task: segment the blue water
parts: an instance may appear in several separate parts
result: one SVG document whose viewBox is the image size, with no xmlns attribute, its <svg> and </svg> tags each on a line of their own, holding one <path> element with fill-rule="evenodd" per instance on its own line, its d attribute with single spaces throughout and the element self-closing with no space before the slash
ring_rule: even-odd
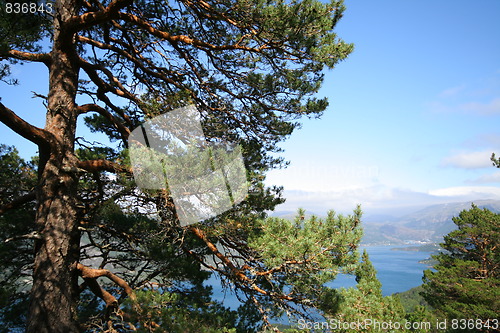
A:
<svg viewBox="0 0 500 333">
<path fill-rule="evenodd" d="M 418 262 L 430 257 L 431 252 L 420 252 L 392 250 L 394 248 L 400 248 L 403 246 L 360 246 L 360 253 L 365 249 L 367 250 L 370 260 L 377 271 L 377 276 L 382 284 L 382 291 L 384 296 L 390 295 L 397 292 L 402 292 L 422 284 L 423 271 L 429 267 Z M 220 280 L 213 276 L 208 280 L 208 284 L 213 286 L 214 298 L 228 307 L 235 309 L 240 305 L 235 295 L 229 290 L 224 291 L 220 284 Z M 345 275 L 340 275 L 331 283 L 327 285 L 336 288 L 346 288 L 356 286 L 355 276 Z"/>
<path fill-rule="evenodd" d="M 390 295 L 397 292 L 402 292 L 418 286 L 422 284 L 423 271 L 429 267 L 427 265 L 419 263 L 419 261 L 429 258 L 431 254 L 430 252 L 422 252 L 391 250 L 394 248 L 400 248 L 403 246 L 360 246 L 360 253 L 365 249 L 367 250 L 370 260 L 377 271 L 377 276 L 382 285 L 382 292 L 384 296 Z M 329 286 L 337 288 L 342 287 L 352 287 L 356 285 L 355 276 L 339 275 Z"/>
</svg>

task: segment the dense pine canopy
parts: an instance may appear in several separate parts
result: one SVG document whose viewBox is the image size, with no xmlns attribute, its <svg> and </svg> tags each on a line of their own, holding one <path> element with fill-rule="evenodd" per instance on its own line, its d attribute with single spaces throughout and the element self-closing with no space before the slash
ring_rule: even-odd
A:
<svg viewBox="0 0 500 333">
<path fill-rule="evenodd" d="M 424 295 L 427 302 L 447 318 L 478 318 L 484 320 L 496 318 L 500 310 L 500 252 L 498 248 L 500 244 L 500 214 L 492 212 L 485 208 L 481 209 L 473 205 L 471 209 L 462 211 L 459 215 L 453 219 L 458 229 L 445 236 L 442 246 L 445 252 L 434 257 L 439 263 L 434 266 L 435 271 L 429 270 L 425 272 L 424 281 Z"/>
<path fill-rule="evenodd" d="M 0 0 L 0 79 L 3 84 L 18 84 L 13 67 L 30 62 L 48 70 L 48 96 L 35 92 L 41 103 L 31 112 L 44 114 L 47 122 L 42 129 L 19 117 L 20 111 L 0 101 L 0 121 L 21 137 L 38 145 L 38 155 L 29 161 L 22 158 L 15 147 L 0 145 L 0 333 L 24 329 L 29 333 L 108 332 L 255 332 L 274 328 L 273 321 L 288 315 L 293 324 L 296 319 L 358 321 L 368 319 L 384 322 L 433 321 L 437 318 L 494 318 L 499 312 L 499 215 L 474 206 L 454 219 L 458 229 L 446 236 L 435 268 L 424 273 L 424 295 L 431 307 L 405 314 L 397 297 L 384 297 L 375 270 L 366 253 L 360 259 L 358 248 L 362 235 L 360 206 L 347 216 L 330 211 L 324 219 L 308 215 L 301 209 L 293 220 L 268 217 L 269 212 L 283 201 L 281 187 L 266 187 L 264 181 L 268 170 L 286 166 L 277 144 L 289 137 L 305 117 L 319 118 L 329 105 L 327 99 L 316 97 L 326 72 L 348 57 L 354 47 L 337 36 L 334 30 L 345 11 L 343 1 L 293 0 L 137 0 L 19 0 L 19 7 L 37 2 L 35 12 L 15 12 L 13 0 Z M 186 226 L 180 224 L 170 189 L 140 189 L 133 178 L 128 140 L 132 131 L 151 119 L 185 106 L 193 106 L 200 112 L 202 129 L 209 144 L 230 143 L 241 147 L 249 190 L 244 200 L 220 215 Z M 216 276 L 238 299 L 242 307 L 231 309 L 216 301 L 207 279 Z M 326 287 L 340 272 L 356 275 L 357 288 L 337 290 Z M 105 134 L 106 139 L 98 143 L 93 135 L 77 137 L 79 126 L 89 129 L 85 132 Z M 492 161 L 498 168 L 500 162 L 493 154 Z"/>
<path fill-rule="evenodd" d="M 303 221 L 292 226 L 283 220 L 266 219 L 266 213 L 282 201 L 280 188 L 264 188 L 265 171 L 287 164 L 277 154 L 277 143 L 290 135 L 303 117 L 319 117 L 328 104 L 326 99 L 314 97 L 323 83 L 324 70 L 345 59 L 354 47 L 338 38 L 333 30 L 344 11 L 342 1 L 321 2 L 313 0 L 293 1 L 133 1 L 129 0 L 97 1 L 62 0 L 37 3 L 47 10 L 26 14 L 3 11 L 0 23 L 2 80 L 14 84 L 16 78 L 9 75 L 11 66 L 25 62 L 38 63 L 49 70 L 48 93 L 37 111 L 46 113 L 46 128 L 37 128 L 0 102 L 0 120 L 22 137 L 39 145 L 38 165 L 25 163 L 5 147 L 2 158 L 17 159 L 9 171 L 15 174 L 22 165 L 31 176 L 21 190 L 2 193 L 2 224 L 8 226 L 3 237 L 14 240 L 1 248 L 10 256 L 23 247 L 33 246 L 36 253 L 5 263 L 6 271 L 23 273 L 2 275 L 4 303 L 3 321 L 21 327 L 26 319 L 28 332 L 75 332 L 81 330 L 124 330 L 138 328 L 174 330 L 185 313 L 193 313 L 193 324 L 214 328 L 234 327 L 244 331 L 253 330 L 284 311 L 301 315 L 322 295 L 324 282 L 334 277 L 339 268 L 355 263 L 359 239 L 360 211 L 349 217 L 331 215 L 324 223 Z M 139 124 L 162 113 L 193 104 L 200 112 L 204 132 L 209 142 L 229 142 L 241 145 L 249 184 L 249 196 L 232 210 L 199 224 L 180 227 L 169 190 L 139 190 L 131 174 L 127 138 Z M 210 301 L 210 290 L 202 284 L 211 272 L 218 274 L 246 305 L 245 310 L 233 313 Z M 90 137 L 75 137 L 80 117 L 91 131 L 105 133 L 110 141 L 97 143 Z M 9 316 L 10 310 L 26 301 L 31 288 L 29 306 L 20 307 L 23 320 Z M 270 241 L 294 239 L 295 252 Z M 165 310 L 153 319 L 149 309 L 161 304 Z M 12 223 L 23 214 L 30 216 L 21 223 Z"/>
</svg>

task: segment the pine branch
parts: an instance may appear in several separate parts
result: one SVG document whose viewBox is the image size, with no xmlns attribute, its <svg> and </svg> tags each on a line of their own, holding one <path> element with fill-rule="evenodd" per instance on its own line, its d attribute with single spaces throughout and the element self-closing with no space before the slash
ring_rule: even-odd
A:
<svg viewBox="0 0 500 333">
<path fill-rule="evenodd" d="M 76 269 L 80 272 L 81 277 L 85 279 L 95 279 L 99 277 L 106 277 L 123 289 L 130 298 L 135 301 L 136 297 L 133 290 L 126 281 L 105 269 L 96 269 L 85 266 L 78 262 Z"/>
<path fill-rule="evenodd" d="M 215 50 L 219 51 L 226 50 L 240 50 L 257 53 L 261 53 L 265 49 L 270 48 L 265 43 L 256 48 L 245 46 L 238 43 L 234 44 L 218 45 L 213 44 L 200 40 L 184 35 L 173 35 L 168 32 L 160 30 L 155 28 L 148 22 L 135 15 L 128 13 L 118 12 L 118 18 L 135 25 L 150 34 L 158 38 L 174 43 L 181 43 L 194 46 L 200 49 L 207 50 Z"/>
<path fill-rule="evenodd" d="M 15 59 L 23 61 L 39 62 L 43 63 L 48 66 L 50 65 L 51 61 L 51 59 L 50 54 L 46 53 L 33 53 L 15 50 L 10 50 L 5 53 L 1 54 L 0 55 L 0 59 L 12 58 Z"/>
<path fill-rule="evenodd" d="M 4 240 L 4 243 L 8 243 L 12 241 L 24 239 L 33 239 L 42 240 L 43 238 L 38 232 L 34 231 L 27 234 L 11 237 Z"/>
<path fill-rule="evenodd" d="M 0 103 L 0 121 L 4 123 L 8 127 L 18 134 L 30 141 L 36 144 L 45 148 L 52 148 L 56 141 L 53 135 L 49 132 L 45 130 L 32 125 L 27 122 L 14 113 L 11 109 L 7 108 L 4 104 Z"/>
<path fill-rule="evenodd" d="M 90 63 L 81 58 L 79 59 L 80 65 L 84 70 L 95 85 L 105 93 L 109 92 L 119 97 L 125 98 L 138 105 L 140 105 L 140 100 L 134 95 L 125 88 L 117 78 L 113 76 L 109 70 L 103 66 Z M 108 78 L 110 82 L 106 82 L 98 75 L 98 70 L 104 73 Z M 116 88 L 115 86 L 120 87 L 122 88 Z"/>
<path fill-rule="evenodd" d="M 176 81 L 166 75 L 165 69 L 156 67 L 152 62 L 144 57 L 139 53 L 132 54 L 126 51 L 126 50 L 134 47 L 125 43 L 120 43 L 122 48 L 116 47 L 118 46 L 103 43 L 89 38 L 84 36 L 76 36 L 79 41 L 98 48 L 104 50 L 110 50 L 122 56 L 129 61 L 146 74 L 153 77 L 157 78 L 175 86 L 180 89 L 187 89 Z M 99 80 L 93 79 L 91 80 L 99 87 L 103 85 Z M 111 38 L 112 41 L 119 43 L 119 41 Z"/>
<path fill-rule="evenodd" d="M 205 243 L 212 253 L 224 263 L 224 264 L 233 274 L 239 281 L 247 285 L 247 287 L 263 295 L 275 297 L 282 300 L 293 301 L 297 301 L 293 297 L 286 295 L 280 295 L 268 292 L 257 286 L 248 276 L 244 274 L 242 270 L 237 268 L 231 261 L 228 257 L 223 255 L 211 241 L 207 238 L 205 234 L 201 229 L 191 226 L 189 229 L 201 240 Z"/>
<path fill-rule="evenodd" d="M 81 287 L 88 287 L 94 294 L 95 295 L 100 298 L 106 303 L 106 307 L 109 308 L 116 308 L 118 304 L 118 302 L 116 298 L 111 294 L 102 288 L 99 284 L 95 278 L 84 277 L 84 281 L 85 281 L 84 285 Z"/>
<path fill-rule="evenodd" d="M 14 209 L 22 205 L 35 199 L 36 198 L 36 194 L 34 191 L 20 197 L 16 198 L 12 201 L 9 203 L 2 206 L 0 206 L 0 216 L 9 210 Z"/>
<path fill-rule="evenodd" d="M 96 104 L 86 104 L 79 106 L 79 111 L 82 115 L 82 113 L 93 112 L 97 112 L 111 122 L 120 133 L 122 135 L 122 139 L 125 141 L 131 133 L 130 129 L 123 125 L 120 121 L 104 108 Z"/>
<path fill-rule="evenodd" d="M 78 161 L 78 168 L 85 170 L 89 172 L 97 172 L 106 171 L 114 173 L 119 173 L 123 172 L 132 174 L 132 170 L 119 164 L 110 161 L 108 160 L 101 159 L 97 160 Z"/>
<path fill-rule="evenodd" d="M 490 160 L 492 161 L 493 165 L 494 166 L 498 168 L 500 168 L 500 157 L 498 158 L 497 159 L 495 153 L 492 153 Z"/>
<path fill-rule="evenodd" d="M 101 10 L 96 12 L 87 12 L 83 14 L 78 16 L 74 16 L 66 22 L 67 29 L 72 32 L 76 32 L 99 24 L 113 19 L 117 17 L 118 12 L 125 7 L 132 4 L 133 0 L 114 0 L 105 8 L 101 8 Z"/>
</svg>

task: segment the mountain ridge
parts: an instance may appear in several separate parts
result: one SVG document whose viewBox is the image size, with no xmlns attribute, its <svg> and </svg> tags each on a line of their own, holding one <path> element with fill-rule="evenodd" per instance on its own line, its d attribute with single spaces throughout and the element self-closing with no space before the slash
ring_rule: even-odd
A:
<svg viewBox="0 0 500 333">
<path fill-rule="evenodd" d="M 480 208 L 486 208 L 496 213 L 500 213 L 500 200 L 485 199 L 479 200 L 447 203 L 430 205 L 399 217 L 389 214 L 370 215 L 367 219 L 363 218 L 364 236 L 362 240 L 362 244 L 379 245 L 393 245 L 417 243 L 437 243 L 442 241 L 443 236 L 455 229 L 455 225 L 451 219 L 456 216 L 463 210 L 470 209 L 473 203 Z M 295 216 L 296 212 L 286 211 L 281 212 L 277 211 L 270 216 L 291 219 Z M 306 217 L 313 215 L 320 216 L 306 211 Z"/>
<path fill-rule="evenodd" d="M 452 220 L 453 217 L 458 216 L 461 211 L 469 209 L 473 203 L 480 208 L 486 208 L 496 213 L 500 212 L 500 200 L 489 200 L 480 200 L 448 203 L 431 205 L 401 217 L 395 222 L 373 223 L 368 223 L 364 224 L 365 230 L 365 235 L 363 239 L 363 243 L 376 244 L 390 244 L 427 243 L 434 243 L 441 242 L 444 236 L 456 228 Z"/>
</svg>

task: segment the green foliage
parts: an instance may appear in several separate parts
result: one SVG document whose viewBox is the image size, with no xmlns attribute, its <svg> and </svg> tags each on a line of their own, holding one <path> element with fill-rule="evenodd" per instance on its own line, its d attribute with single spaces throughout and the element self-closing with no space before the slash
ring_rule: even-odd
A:
<svg viewBox="0 0 500 333">
<path fill-rule="evenodd" d="M 419 332 L 423 333 L 432 332 L 437 332 L 441 331 L 435 325 L 438 319 L 436 316 L 427 306 L 418 305 L 411 311 L 406 314 L 407 331 L 412 332 Z"/>
<path fill-rule="evenodd" d="M 147 46 L 155 43 L 154 37 L 148 34 L 135 34 L 131 48 L 144 50 L 141 54 L 142 58 L 166 68 L 165 72 L 174 76 L 175 84 L 148 77 L 147 92 L 142 98 L 139 112 L 134 108 L 116 108 L 109 112 L 117 117 L 117 109 L 127 114 L 132 124 L 136 126 L 146 119 L 179 107 L 194 104 L 202 111 L 204 128 L 208 137 L 229 139 L 233 141 L 255 140 L 266 152 L 278 150 L 275 143 L 284 139 L 298 126 L 297 119 L 304 115 L 319 116 L 328 106 L 327 99 L 312 97 L 319 89 L 323 81 L 323 67 L 332 68 L 347 57 L 354 47 L 339 38 L 332 30 L 345 10 L 342 1 L 321 2 L 314 0 L 292 1 L 258 1 L 240 0 L 217 2 L 210 11 L 197 4 L 187 5 L 181 2 L 166 3 L 153 1 L 140 1 L 134 3 L 144 20 L 150 20 L 154 27 L 172 34 L 185 35 L 215 45 L 238 45 L 257 48 L 264 43 L 257 53 L 240 50 L 214 50 L 181 43 L 175 45 L 161 44 L 167 57 L 158 57 L 157 51 Z M 109 120 L 102 116 L 92 115 L 86 117 L 86 121 L 93 131 L 104 131 L 112 140 L 120 138 Z M 123 39 L 123 31 L 114 31 L 104 24 L 84 33 L 98 41 L 105 32 L 110 38 Z M 103 59 L 99 62 L 112 68 L 116 65 L 121 71 L 124 65 Z M 130 70 L 130 75 L 138 75 L 143 82 L 142 72 Z M 126 75 L 124 70 L 117 77 L 121 79 Z M 226 23 L 231 20 L 239 27 Z M 88 55 L 89 61 L 94 61 L 93 57 Z M 137 67 L 132 62 L 130 68 Z"/>
<path fill-rule="evenodd" d="M 357 248 L 363 232 L 360 227 L 361 209 L 358 207 L 351 216 L 336 215 L 335 211 L 330 211 L 324 220 L 313 216 L 309 220 L 304 219 L 304 210 L 299 210 L 298 214 L 294 221 L 277 218 L 268 218 L 261 221 L 249 239 L 249 247 L 258 251 L 260 258 L 267 267 L 274 267 L 280 274 L 275 277 L 281 286 L 290 286 L 292 293 L 301 295 L 312 300 L 317 299 L 325 289 L 324 284 L 334 279 L 339 271 L 348 271 L 352 269 L 357 260 Z"/>
<path fill-rule="evenodd" d="M 19 153 L 16 148 L 0 144 L 0 166 L 1 170 L 0 185 L 0 206 L 11 202 L 15 198 L 28 193 L 32 191 L 36 184 L 36 161 L 26 161 L 20 157 Z"/>
<path fill-rule="evenodd" d="M 496 168 L 500 168 L 500 158 L 496 158 L 496 157 L 495 153 L 492 153 L 491 160 L 493 162 L 493 166 L 498 167 Z"/>
<path fill-rule="evenodd" d="M 194 292 L 187 295 L 174 294 L 157 290 L 147 290 L 137 292 L 137 301 L 126 300 L 124 308 L 130 316 L 127 321 L 135 324 L 138 332 L 156 332 L 189 333 L 205 332 L 210 333 L 236 333 L 237 319 L 237 313 L 226 308 L 220 304 L 211 300 L 206 291 L 204 293 L 199 289 Z"/>
<path fill-rule="evenodd" d="M 421 285 L 416 287 L 400 293 L 396 293 L 395 296 L 398 296 L 406 312 L 408 313 L 416 311 L 417 308 L 422 306 L 427 308 L 428 304 L 420 293 L 423 291 L 423 287 Z"/>
<path fill-rule="evenodd" d="M 500 214 L 496 214 L 486 209 L 480 209 L 473 204 L 471 209 L 462 211 L 459 216 L 452 219 L 458 228 L 445 236 L 442 246 L 446 252 L 433 257 L 439 262 L 433 269 L 425 271 L 424 276 L 423 295 L 428 303 L 436 310 L 438 315 L 451 319 L 466 318 L 464 319 L 476 318 L 483 319 L 496 318 L 500 310 L 500 254 L 498 250 L 500 239 Z"/>
<path fill-rule="evenodd" d="M 61 2 L 53 16 L 45 14 L 11 15 L 0 12 L 0 60 L 8 62 L 0 69 L 0 80 L 9 75 L 9 65 L 21 59 L 21 52 L 48 52 L 44 55 L 25 55 L 24 61 L 47 59 L 61 52 L 80 62 L 72 69 L 55 60 L 49 67 L 51 79 L 60 82 L 80 77 L 74 94 L 49 81 L 49 101 L 66 93 L 66 101 L 94 100 L 100 113 L 85 116 L 85 122 L 92 132 L 101 132 L 121 143 L 113 147 L 100 147 L 78 139 L 76 151 L 52 152 L 51 158 L 72 160 L 72 153 L 81 161 L 103 160 L 129 168 L 127 135 L 144 120 L 192 103 L 201 112 L 203 128 L 208 141 L 237 143 L 242 147 L 251 195 L 232 210 L 196 226 L 204 234 L 200 236 L 176 224 L 175 208 L 167 191 L 138 190 L 129 174 L 117 171 L 116 177 L 97 171 L 71 171 L 79 186 L 71 202 L 79 202 L 77 221 L 65 221 L 61 218 L 57 223 L 76 222 L 81 233 L 80 262 L 112 271 L 138 292 L 139 304 L 126 304 L 138 329 L 145 331 L 158 330 L 153 321 L 167 331 L 252 332 L 259 328 L 264 318 L 281 315 L 283 309 L 292 310 L 297 304 L 314 307 L 335 293 L 323 286 L 341 271 L 351 271 L 357 259 L 356 249 L 361 236 L 359 207 L 352 216 L 345 217 L 331 212 L 326 219 L 312 218 L 306 221 L 298 217 L 294 223 L 266 217 L 266 213 L 283 201 L 280 188 L 265 188 L 264 181 L 267 170 L 287 164 L 271 153 L 280 151 L 277 144 L 293 132 L 302 116 L 317 117 L 328 107 L 327 99 L 314 97 L 323 83 L 324 69 L 333 67 L 348 56 L 354 47 L 342 41 L 332 30 L 345 11 L 342 1 L 321 2 L 316 0 L 162 1 L 140 0 L 117 4 L 125 14 L 117 16 L 111 10 L 94 16 L 111 1 Z M 6 182 L 2 204 L 48 180 L 34 177 L 34 168 L 10 153 L 12 174 L 2 174 Z M 236 314 L 213 302 L 202 284 L 209 276 L 207 269 L 215 271 L 236 291 L 246 306 Z M 104 304 L 86 290 L 81 295 L 79 308 L 82 327 L 90 331 L 108 325 L 106 314 L 98 315 Z M 32 231 L 33 222 L 33 207 L 27 206 L 2 216 L 2 239 Z M 32 258 L 19 255 L 24 245 L 32 245 L 28 239 L 5 248 L 2 278 L 14 272 L 31 273 L 31 267 L 11 259 Z M 79 110 L 70 106 L 63 117 L 68 126 L 57 133 L 63 143 L 74 138 Z M 56 17 L 63 28 L 69 16 L 89 14 L 89 24 L 77 25 L 73 19 L 71 33 L 50 30 L 52 17 Z M 1 288 L 2 301 L 20 290 L 11 278 Z M 98 283 L 121 302 L 123 298 L 115 284 L 100 279 Z M 26 181 L 14 182 L 24 167 L 29 174 Z M 51 50 L 42 50 L 47 37 L 55 39 Z M 109 330 L 120 329 L 121 316 L 116 316 Z M 47 118 L 58 118 L 60 110 L 51 108 Z M 228 259 L 213 266 L 212 257 Z M 129 15 L 137 15 L 139 19 L 127 20 Z M 136 91 L 145 92 L 141 100 Z M 168 34 L 178 40 L 163 38 Z M 6 306 L 15 309 L 12 302 Z"/>
<path fill-rule="evenodd" d="M 382 296 L 381 284 L 376 275 L 376 271 L 372 264 L 365 249 L 362 256 L 362 260 L 357 266 L 355 272 L 357 284 L 356 288 L 341 289 L 339 295 L 340 303 L 335 312 L 327 312 L 327 317 L 342 322 L 355 323 L 369 320 L 388 323 L 391 322 L 399 322 L 404 328 L 404 310 L 397 296 Z M 355 331 L 363 332 L 367 331 L 374 332 L 378 331 L 374 327 L 364 326 Z"/>
<path fill-rule="evenodd" d="M 415 332 L 429 332 L 428 328 L 419 323 L 431 323 L 431 332 L 437 332 L 437 328 L 435 326 L 436 320 L 438 319 L 427 302 L 425 300 L 421 294 L 423 290 L 423 286 L 418 286 L 407 291 L 394 294 L 394 296 L 399 298 L 402 305 L 406 313 L 405 317 L 408 327 L 408 331 Z"/>
<path fill-rule="evenodd" d="M 8 211 L 0 216 L 0 320 L 3 324 L 2 330 L 8 331 L 12 328 L 19 325 L 20 319 L 25 318 L 28 301 L 28 293 L 30 282 L 30 275 L 29 266 L 33 260 L 33 255 L 32 251 L 33 241 L 29 239 L 17 239 L 18 236 L 27 234 L 33 231 L 34 209 L 33 203 L 27 203 L 22 208 L 15 211 Z M 28 162 L 21 158 L 18 151 L 12 147 L 0 145 L 0 207 L 32 191 L 36 182 L 36 169 L 34 161 Z"/>
<path fill-rule="evenodd" d="M 364 249 L 362 256 L 362 260 L 356 269 L 355 273 L 356 277 L 357 287 L 360 291 L 366 294 L 372 294 L 378 296 L 382 296 L 381 286 L 382 286 L 376 275 L 377 273 L 370 260 L 368 254 Z"/>
<path fill-rule="evenodd" d="M 48 37 L 48 31 L 51 21 L 50 17 L 47 13 L 36 11 L 34 14 L 29 12 L 25 13 L 7 12 L 7 4 L 18 4 L 21 6 L 24 4 L 36 3 L 37 7 L 48 2 L 44 0 L 0 0 L 0 60 L 3 60 L 3 54 L 12 49 L 20 49 L 29 52 L 38 52 L 41 48 L 40 43 L 44 37 Z M 4 80 L 11 74 L 9 64 L 1 64 L 0 71 L 0 80 Z M 5 82 L 12 83 L 17 83 L 16 79 Z M 12 58 L 9 63 L 17 63 Z"/>
</svg>

